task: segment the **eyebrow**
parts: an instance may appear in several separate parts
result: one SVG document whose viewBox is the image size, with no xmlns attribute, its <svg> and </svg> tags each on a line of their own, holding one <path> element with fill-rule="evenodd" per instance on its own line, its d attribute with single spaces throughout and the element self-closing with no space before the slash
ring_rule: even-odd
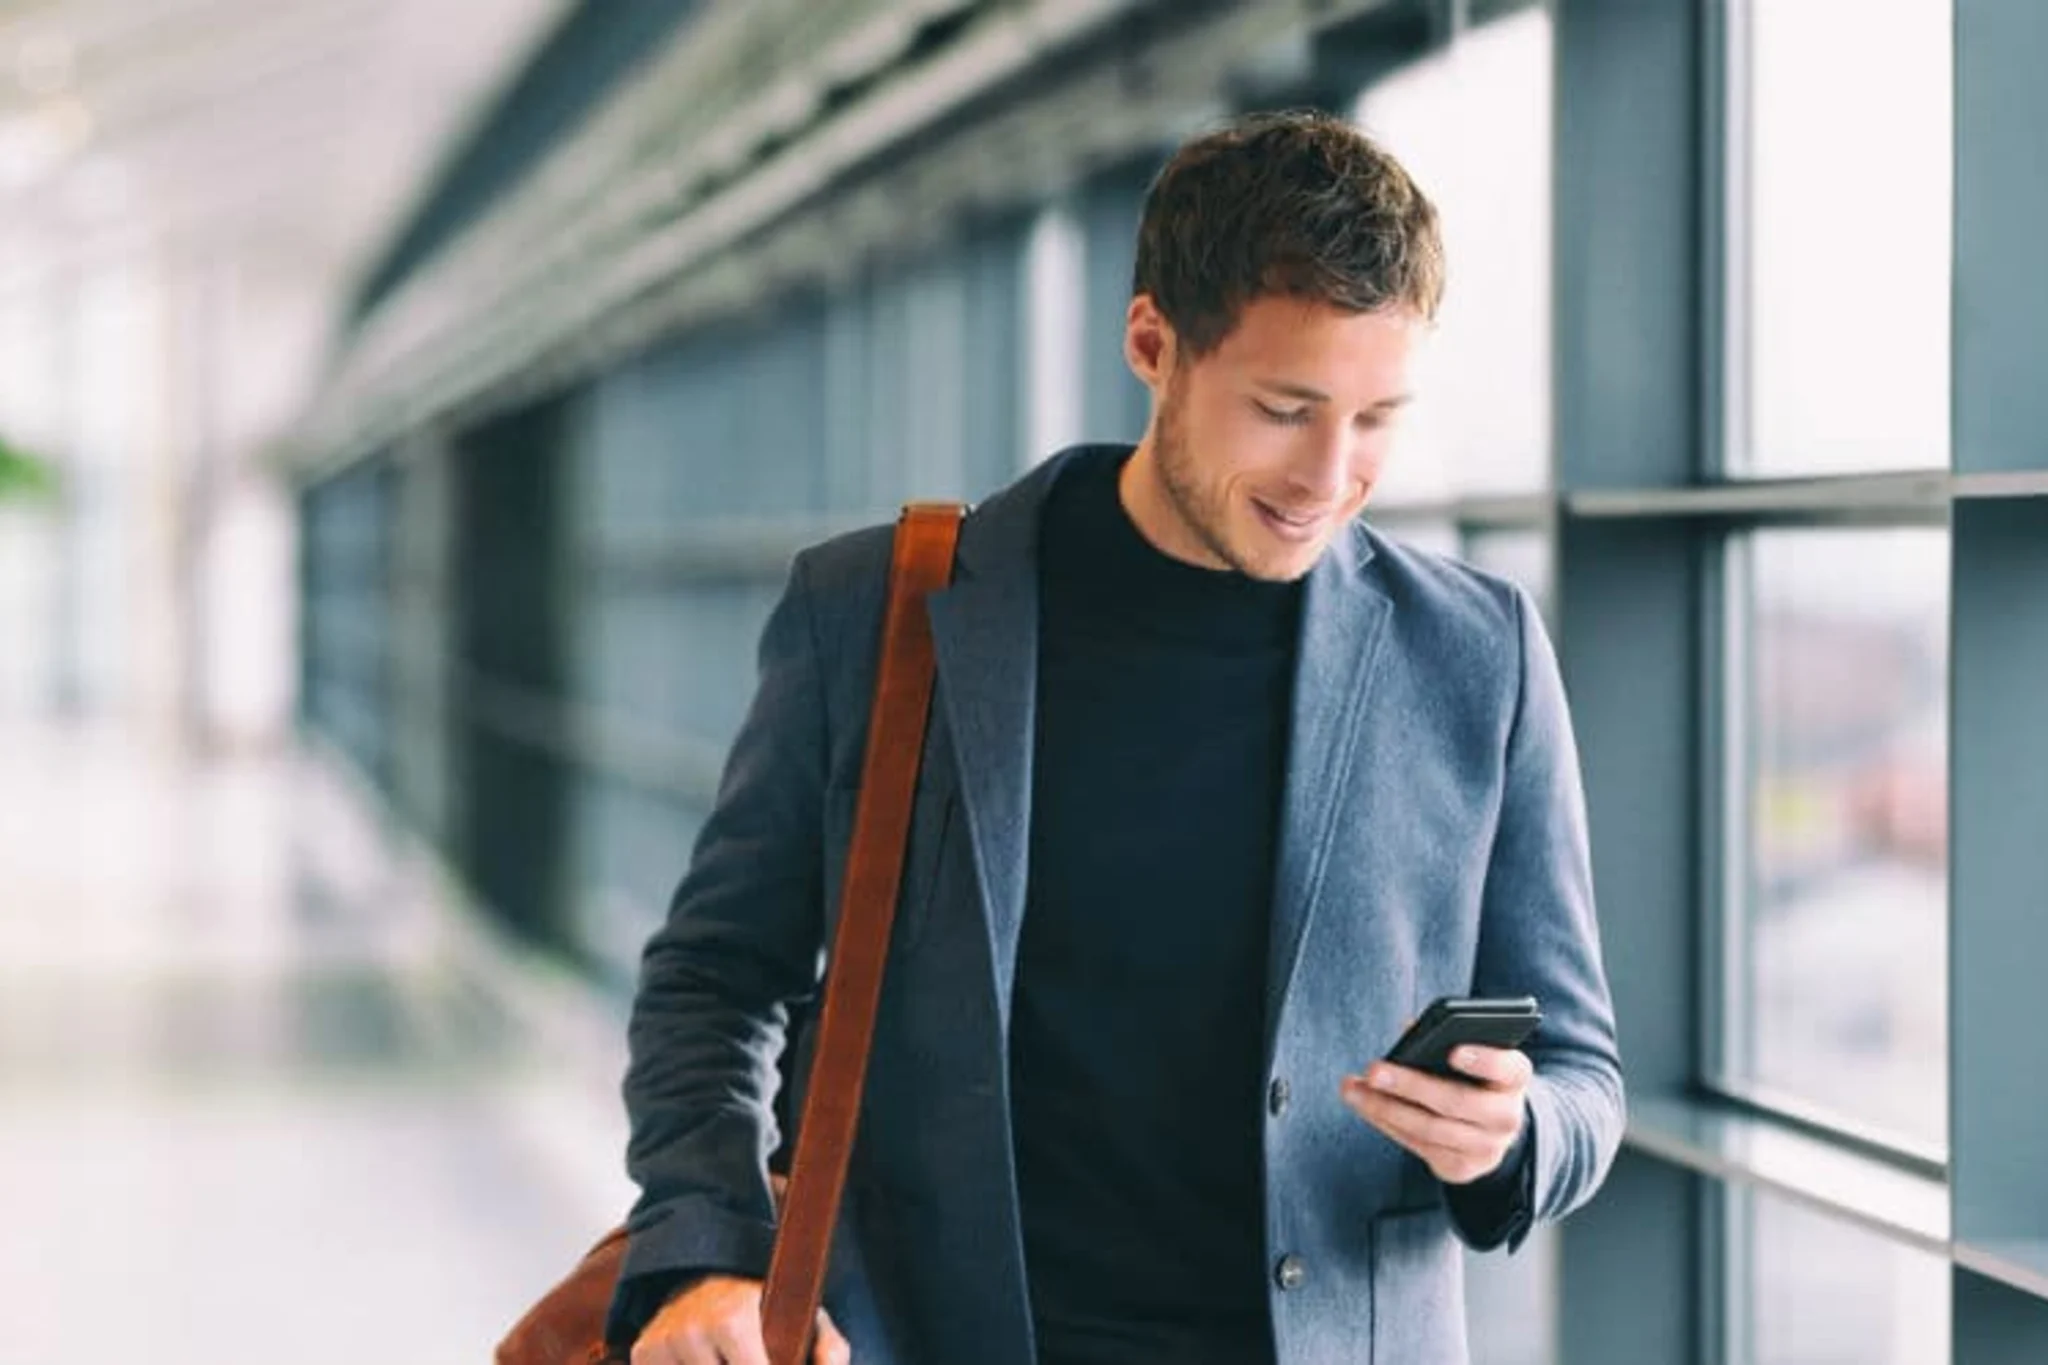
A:
<svg viewBox="0 0 2048 1365">
<path fill-rule="evenodd" d="M 1311 402 L 1319 403 L 1331 401 L 1327 393 L 1310 386 L 1279 380 L 1257 380 L 1258 386 L 1271 392 Z M 1404 393 L 1383 400 L 1373 405 L 1374 409 L 1392 408 L 1404 405 L 1411 401 L 1413 395 Z"/>
</svg>

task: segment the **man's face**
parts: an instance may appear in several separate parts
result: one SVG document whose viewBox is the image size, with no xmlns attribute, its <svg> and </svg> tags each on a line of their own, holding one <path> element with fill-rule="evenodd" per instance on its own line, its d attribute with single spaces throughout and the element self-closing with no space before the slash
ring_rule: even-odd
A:
<svg viewBox="0 0 2048 1365">
<path fill-rule="evenodd" d="M 1396 415 L 1409 398 L 1411 361 L 1428 324 L 1406 309 L 1361 314 L 1275 295 L 1247 304 L 1233 332 L 1199 360 L 1180 353 L 1172 329 L 1142 295 L 1130 307 L 1126 355 L 1155 396 L 1153 427 L 1124 473 L 1123 500 L 1139 528 L 1160 550 L 1191 563 L 1277 581 L 1301 578 L 1364 505 L 1387 458 Z"/>
</svg>

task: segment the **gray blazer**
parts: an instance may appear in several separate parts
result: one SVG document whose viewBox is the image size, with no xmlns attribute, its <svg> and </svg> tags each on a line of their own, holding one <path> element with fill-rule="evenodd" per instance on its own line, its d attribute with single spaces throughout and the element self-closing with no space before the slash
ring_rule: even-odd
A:
<svg viewBox="0 0 2048 1365">
<path fill-rule="evenodd" d="M 1624 1125 L 1613 1014 L 1599 953 L 1576 753 L 1554 657 L 1529 599 L 1512 585 L 1353 527 L 1333 544 L 1307 580 L 1272 922 L 1265 1029 L 1271 1076 L 1289 1080 L 1294 1103 L 1266 1123 L 1267 1258 L 1297 1257 L 1306 1277 L 1269 1292 L 1282 1365 L 1450 1365 L 1467 1360 L 1459 1236 L 1434 1176 L 1344 1107 L 1339 1080 L 1385 1050 L 1426 1002 L 1441 994 L 1536 995 L 1545 1011 L 1530 1098 L 1534 1218 L 1556 1219 L 1586 1201 L 1606 1174 Z M 939 677 L 858 1141 L 826 1300 L 864 1365 L 1033 1365 L 1009 1120 L 1006 1039 L 1027 875 L 1038 630 L 1036 543 L 1040 505 L 1063 460 L 1056 457 L 965 519 L 953 585 L 930 600 Z M 764 1273 L 774 1226 L 765 1162 L 779 1140 L 772 1109 L 788 1011 L 816 991 L 854 812 L 892 535 L 883 526 L 803 552 L 761 638 L 759 688 L 666 923 L 648 942 L 630 1026 L 630 1172 L 641 1187 L 614 1328 L 645 1315 L 635 1277 L 688 1268 Z"/>
</svg>

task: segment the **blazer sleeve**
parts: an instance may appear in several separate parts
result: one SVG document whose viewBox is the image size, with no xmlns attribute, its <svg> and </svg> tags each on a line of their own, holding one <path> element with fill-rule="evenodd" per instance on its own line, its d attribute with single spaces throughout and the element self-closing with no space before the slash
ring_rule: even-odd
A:
<svg viewBox="0 0 2048 1365">
<path fill-rule="evenodd" d="M 1519 693 L 1508 739 L 1502 803 L 1484 888 L 1474 990 L 1479 995 L 1535 995 L 1545 1016 L 1528 1049 L 1536 1070 L 1527 1096 L 1527 1215 L 1496 1226 L 1480 1249 L 1504 1241 L 1517 1248 L 1535 1222 L 1560 1218 L 1590 1199 L 1612 1163 L 1624 1129 L 1624 1093 L 1612 1003 L 1601 959 L 1583 794 L 1576 747 L 1555 655 L 1532 602 L 1519 587 L 1514 592 L 1521 656 Z"/>
<path fill-rule="evenodd" d="M 662 925 L 646 944 L 628 1026 L 629 1061 L 623 1089 L 630 1127 L 626 1168 L 641 1192 L 628 1219 L 630 1239 L 606 1328 L 608 1341 L 630 1344 L 668 1295 L 691 1275 L 715 1271 L 765 1278 L 776 1226 L 767 1164 L 780 1139 L 775 1111 L 790 1013 L 816 991 L 823 971 L 822 811 L 827 761 L 825 703 L 803 558 L 799 557 L 759 642 L 757 694 L 731 748 L 716 799 Z"/>
</svg>

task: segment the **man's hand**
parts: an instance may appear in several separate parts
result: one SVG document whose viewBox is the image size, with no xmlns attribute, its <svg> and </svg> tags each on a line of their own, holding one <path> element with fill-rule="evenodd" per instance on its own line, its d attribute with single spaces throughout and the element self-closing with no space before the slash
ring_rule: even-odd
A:
<svg viewBox="0 0 2048 1365">
<path fill-rule="evenodd" d="M 1525 1115 L 1525 1096 L 1534 1068 L 1523 1051 L 1467 1045 L 1452 1052 L 1452 1065 L 1475 1082 L 1442 1078 L 1383 1061 L 1375 1062 L 1363 1076 L 1347 1076 L 1342 1083 L 1343 1100 L 1362 1118 L 1423 1161 L 1442 1182 L 1453 1185 L 1467 1184 L 1496 1170 L 1520 1134 Z"/>
<path fill-rule="evenodd" d="M 631 1365 L 770 1365 L 763 1340 L 761 1306 L 763 1287 L 760 1281 L 724 1276 L 709 1276 L 666 1304 L 640 1335 L 631 1353 Z M 851 1365 L 850 1347 L 821 1309 L 812 1355 L 813 1365 Z"/>
</svg>

